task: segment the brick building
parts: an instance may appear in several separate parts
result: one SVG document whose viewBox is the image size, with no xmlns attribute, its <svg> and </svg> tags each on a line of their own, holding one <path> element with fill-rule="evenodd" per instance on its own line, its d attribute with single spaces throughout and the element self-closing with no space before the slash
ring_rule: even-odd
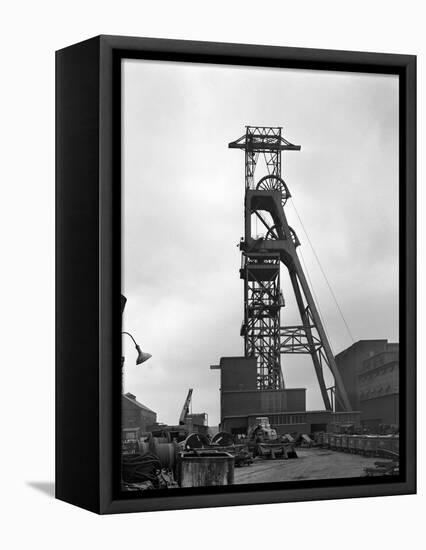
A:
<svg viewBox="0 0 426 550">
<path fill-rule="evenodd" d="M 122 395 L 122 429 L 133 428 L 139 428 L 142 432 L 147 431 L 147 427 L 156 423 L 157 419 L 157 414 L 147 407 L 136 400 L 136 396 L 130 393 Z"/>
</svg>

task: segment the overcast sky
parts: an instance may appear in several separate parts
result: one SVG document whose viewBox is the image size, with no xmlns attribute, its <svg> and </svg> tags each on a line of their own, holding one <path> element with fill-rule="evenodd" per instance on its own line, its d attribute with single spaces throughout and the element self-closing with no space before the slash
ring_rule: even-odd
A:
<svg viewBox="0 0 426 550">
<path fill-rule="evenodd" d="M 304 225 L 336 296 L 355 340 L 383 338 L 398 342 L 398 79 L 394 76 L 125 60 L 123 66 L 123 290 L 128 299 L 123 325 L 153 357 L 141 366 L 135 366 L 136 352 L 128 338 L 123 339 L 125 362 L 125 390 L 134 393 L 141 402 L 157 412 L 159 422 L 177 423 L 188 388 L 193 387 L 193 412 L 208 412 L 211 426 L 219 422 L 219 371 L 211 371 L 208 366 L 219 363 L 220 356 L 243 355 L 243 340 L 239 334 L 243 313 L 243 282 L 239 279 L 240 253 L 237 244 L 243 235 L 244 153 L 226 146 L 245 132 L 245 125 L 283 126 L 283 136 L 302 147 L 300 152 L 283 152 L 282 173 Z M 301 248 L 335 354 L 353 344 L 291 204 L 287 205 L 286 213 L 302 244 Z M 307 387 L 307 408 L 323 409 L 310 356 L 281 356 L 286 387 Z M 281 315 L 282 325 L 300 323 L 285 270 L 281 269 L 281 284 L 287 304 Z"/>
</svg>

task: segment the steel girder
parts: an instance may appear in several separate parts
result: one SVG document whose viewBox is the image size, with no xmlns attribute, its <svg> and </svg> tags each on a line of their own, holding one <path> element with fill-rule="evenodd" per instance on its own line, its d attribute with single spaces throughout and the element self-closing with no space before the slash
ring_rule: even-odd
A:
<svg viewBox="0 0 426 550">
<path fill-rule="evenodd" d="M 270 258 L 253 258 L 243 255 L 243 261 L 242 275 L 244 279 L 244 299 L 245 307 L 242 333 L 244 337 L 246 357 L 257 356 L 258 369 L 257 376 L 257 384 L 259 389 L 284 389 L 284 383 L 281 369 L 280 354 L 280 311 L 281 305 L 280 282 L 280 261 L 277 255 Z"/>
<path fill-rule="evenodd" d="M 228 145 L 245 151 L 245 185 L 246 189 L 245 212 L 245 236 L 240 245 L 243 255 L 243 266 L 240 272 L 244 282 L 245 313 L 241 334 L 244 338 L 246 356 L 257 355 L 258 367 L 258 389 L 281 389 L 285 387 L 281 367 L 281 354 L 310 354 L 326 410 L 333 410 L 323 375 L 323 367 L 327 366 L 332 373 L 341 396 L 341 403 L 344 410 L 352 410 L 323 325 L 296 251 L 300 243 L 295 232 L 288 224 L 284 210 L 285 203 L 290 194 L 285 182 L 281 178 L 281 150 L 300 150 L 300 146 L 292 144 L 282 137 L 280 127 L 261 127 L 247 126 L 245 135 Z M 280 327 L 280 308 L 284 305 L 280 288 L 280 262 L 287 267 L 301 318 L 302 324 Z M 265 239 L 252 239 L 250 217 L 254 213 L 267 230 Z M 264 177 L 256 185 L 255 172 L 260 155 L 264 161 L 269 176 Z M 251 200 L 256 201 L 272 215 L 273 223 L 269 224 L 256 207 L 252 207 Z M 274 198 L 275 194 L 280 196 L 279 200 Z M 262 180 L 268 183 L 259 185 Z"/>
</svg>

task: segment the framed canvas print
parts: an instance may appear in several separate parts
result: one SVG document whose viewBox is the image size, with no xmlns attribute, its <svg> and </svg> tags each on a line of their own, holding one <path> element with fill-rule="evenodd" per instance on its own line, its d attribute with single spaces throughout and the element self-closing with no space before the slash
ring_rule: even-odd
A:
<svg viewBox="0 0 426 550">
<path fill-rule="evenodd" d="M 416 56 L 106 36 L 100 36 L 58 51 L 56 87 L 57 137 L 57 246 L 56 497 L 98 513 L 109 513 L 415 493 L 415 301 Z"/>
</svg>

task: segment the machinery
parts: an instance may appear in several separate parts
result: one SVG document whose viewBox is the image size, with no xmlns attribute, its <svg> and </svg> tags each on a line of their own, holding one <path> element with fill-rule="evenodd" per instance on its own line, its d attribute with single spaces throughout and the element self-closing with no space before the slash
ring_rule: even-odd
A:
<svg viewBox="0 0 426 550">
<path fill-rule="evenodd" d="M 133 454 L 139 450 L 139 441 L 141 437 L 141 432 L 140 428 L 137 427 L 133 428 L 122 428 L 122 454 Z"/>
<path fill-rule="evenodd" d="M 246 126 L 245 134 L 229 144 L 229 148 L 244 150 L 245 157 L 245 234 L 240 243 L 242 258 L 240 276 L 244 283 L 244 320 L 240 331 L 244 341 L 245 357 L 257 357 L 257 386 L 259 390 L 280 390 L 286 388 L 281 367 L 281 354 L 310 354 L 326 410 L 332 410 L 322 368 L 327 365 L 333 375 L 338 389 L 340 404 L 344 411 L 350 411 L 351 407 L 325 331 L 297 252 L 300 242 L 294 230 L 289 226 L 284 208 L 291 195 L 288 187 L 282 176 L 281 151 L 300 151 L 300 146 L 291 143 L 283 137 L 281 127 Z M 281 326 L 280 311 L 286 305 L 280 286 L 280 270 L 281 264 L 287 269 L 300 316 L 300 322 L 285 326 Z M 257 224 L 261 227 L 263 235 L 255 234 Z"/>
<path fill-rule="evenodd" d="M 168 442 L 176 441 L 177 442 L 182 442 L 191 434 L 195 432 L 200 434 L 206 436 L 208 432 L 207 419 L 206 413 L 201 413 L 191 414 L 189 413 L 193 390 L 191 387 L 189 390 L 179 417 L 177 425 L 171 425 L 158 423 L 149 427 L 149 429 L 153 436 L 159 438 L 167 438 Z"/>
<path fill-rule="evenodd" d="M 250 427 L 247 434 L 249 442 L 249 447 L 255 456 L 272 459 L 279 458 L 298 458 L 294 448 L 294 444 L 289 442 L 287 438 L 279 436 L 274 428 L 271 427 L 268 417 L 257 417 L 255 424 Z"/>
<path fill-rule="evenodd" d="M 248 436 L 249 440 L 254 441 L 261 443 L 276 441 L 278 440 L 278 436 L 276 430 L 271 428 L 268 417 L 258 417 L 255 424 L 250 427 L 248 431 Z"/>
<path fill-rule="evenodd" d="M 186 418 L 189 413 L 189 410 L 192 397 L 193 389 L 189 388 L 187 396 L 179 418 L 179 425 L 184 425 L 186 422 Z"/>
</svg>

